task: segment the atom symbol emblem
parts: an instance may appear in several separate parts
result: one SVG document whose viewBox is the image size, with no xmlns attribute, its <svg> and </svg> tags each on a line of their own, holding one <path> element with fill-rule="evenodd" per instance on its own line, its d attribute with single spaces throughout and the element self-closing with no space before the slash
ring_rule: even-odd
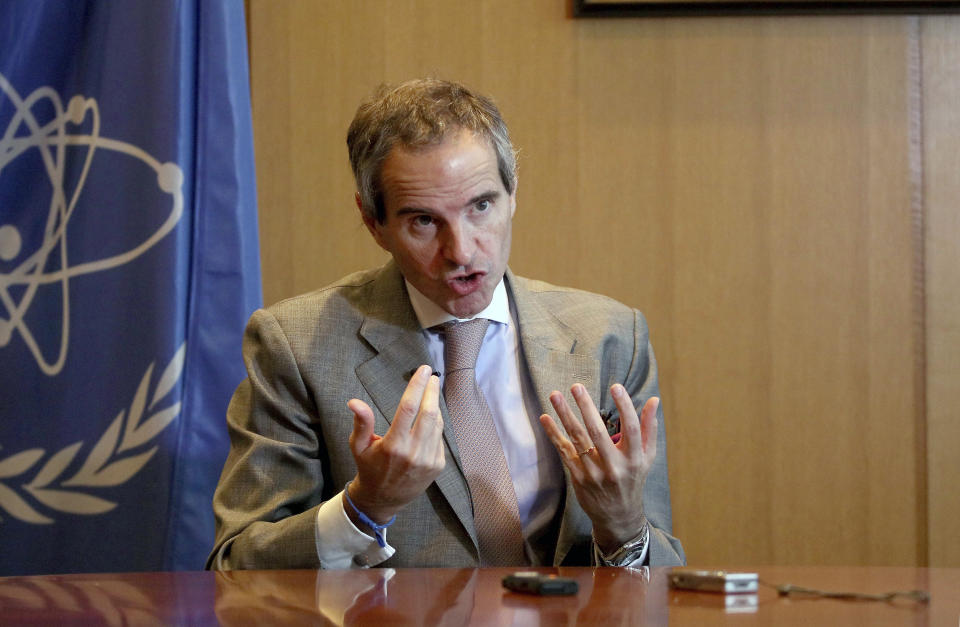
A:
<svg viewBox="0 0 960 627">
<path fill-rule="evenodd" d="M 0 93 L 10 99 L 15 111 L 0 140 L 0 181 L 6 166 L 32 149 L 38 152 L 52 188 L 52 194 L 45 216 L 41 211 L 31 212 L 38 224 L 43 223 L 42 240 L 35 250 L 24 251 L 23 225 L 4 224 L 0 215 L 0 261 L 15 264 L 11 270 L 0 273 L 0 302 L 10 316 L 5 318 L 0 315 L 0 348 L 6 347 L 17 332 L 30 350 L 39 368 L 48 376 L 55 376 L 62 370 L 68 353 L 70 333 L 70 280 L 75 277 L 118 267 L 135 259 L 151 248 L 177 225 L 183 213 L 183 172 L 176 163 L 161 163 L 136 145 L 100 136 L 100 116 L 97 100 L 74 95 L 65 110 L 59 96 L 51 87 L 40 87 L 25 98 L 21 97 L 4 75 L 0 73 Z M 154 170 L 158 189 L 171 197 L 171 210 L 159 228 L 125 251 L 103 258 L 71 265 L 67 245 L 70 224 L 96 153 L 101 150 L 111 151 L 133 157 Z M 47 357 L 24 318 L 42 285 L 56 284 L 61 294 L 62 304 L 59 347 L 55 356 Z M 79 164 L 79 174 L 71 190 L 65 185 L 69 148 L 85 151 Z M 41 121 L 35 113 L 39 105 L 53 110 L 52 119 Z M 67 124 L 84 131 L 69 134 Z"/>
</svg>

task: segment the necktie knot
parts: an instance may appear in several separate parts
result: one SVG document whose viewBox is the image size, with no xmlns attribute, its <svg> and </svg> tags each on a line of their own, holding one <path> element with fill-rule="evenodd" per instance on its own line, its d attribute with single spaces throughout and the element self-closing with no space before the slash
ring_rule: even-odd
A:
<svg viewBox="0 0 960 627">
<path fill-rule="evenodd" d="M 490 320 L 483 318 L 476 318 L 465 322 L 450 322 L 441 326 L 444 336 L 444 355 L 445 369 L 448 374 L 455 370 L 474 369 Z"/>
</svg>

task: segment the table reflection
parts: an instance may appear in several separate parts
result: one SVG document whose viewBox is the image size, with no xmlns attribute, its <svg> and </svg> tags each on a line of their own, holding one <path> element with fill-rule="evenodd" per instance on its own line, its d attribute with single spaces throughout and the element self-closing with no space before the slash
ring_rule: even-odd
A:
<svg viewBox="0 0 960 627">
<path fill-rule="evenodd" d="M 930 592 L 930 604 L 910 602 L 862 602 L 833 599 L 778 597 L 776 591 L 763 587 L 755 599 L 668 589 L 666 569 L 638 570 L 607 568 L 540 568 L 535 570 L 576 579 L 580 592 L 568 597 L 538 597 L 504 590 L 500 581 L 513 569 L 378 569 L 343 571 L 263 571 L 94 574 L 0 577 L 0 624 L 166 625 L 259 624 L 408 624 L 457 625 L 468 624 L 545 625 L 549 624 L 656 625 L 724 625 L 750 623 L 786 625 L 833 624 L 957 624 L 960 617 L 960 569 L 852 567 L 764 567 L 756 569 L 764 580 L 826 589 L 876 593 L 889 590 L 920 589 Z"/>
<path fill-rule="evenodd" d="M 190 573 L 84 574 L 0 578 L 0 624 L 50 624 L 129 625 L 210 624 L 216 622 L 213 613 L 214 586 L 209 573 Z"/>
<path fill-rule="evenodd" d="M 242 571 L 216 573 L 216 616 L 223 625 L 249 624 L 253 622 L 315 623 L 318 617 L 333 625 L 373 624 L 450 625 L 491 622 L 502 624 L 542 625 L 582 621 L 628 625 L 640 620 L 666 616 L 662 597 L 658 610 L 641 601 L 648 593 L 649 571 L 622 569 L 537 569 L 576 579 L 581 589 L 577 595 L 566 597 L 540 597 L 511 592 L 502 587 L 501 580 L 512 569 L 406 569 L 400 573 L 392 569 L 371 569 L 352 572 L 318 571 L 309 580 L 303 572 L 275 573 L 268 579 Z"/>
</svg>

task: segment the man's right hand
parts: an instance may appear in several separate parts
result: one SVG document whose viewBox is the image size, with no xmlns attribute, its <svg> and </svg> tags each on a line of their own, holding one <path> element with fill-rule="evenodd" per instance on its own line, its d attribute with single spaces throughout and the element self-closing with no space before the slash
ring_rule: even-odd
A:
<svg viewBox="0 0 960 627">
<path fill-rule="evenodd" d="M 392 423 L 383 437 L 374 434 L 374 414 L 369 405 L 358 399 L 350 399 L 348 406 L 354 415 L 354 426 L 349 442 L 358 470 L 357 475 L 348 487 L 348 495 L 358 509 L 377 523 L 385 523 L 403 507 L 425 491 L 444 468 L 443 420 L 439 407 L 439 377 L 433 376 L 430 366 L 422 365 L 412 376 L 398 406 Z M 358 527 L 360 523 L 352 508 L 345 502 L 344 509 Z"/>
</svg>

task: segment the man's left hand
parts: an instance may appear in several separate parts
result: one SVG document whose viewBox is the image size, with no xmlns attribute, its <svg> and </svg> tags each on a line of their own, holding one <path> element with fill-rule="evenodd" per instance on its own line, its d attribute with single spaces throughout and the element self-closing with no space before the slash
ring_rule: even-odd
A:
<svg viewBox="0 0 960 627">
<path fill-rule="evenodd" d="M 567 434 L 563 433 L 548 414 L 541 415 L 540 421 L 570 473 L 578 501 L 593 523 L 594 538 L 603 553 L 614 551 L 641 531 L 645 522 L 642 500 L 644 483 L 657 454 L 657 411 L 660 398 L 652 397 L 646 402 L 639 418 L 630 396 L 622 385 L 614 384 L 610 390 L 620 415 L 620 442 L 613 442 L 593 401 L 583 385 L 575 384 L 570 389 L 583 419 L 582 424 L 559 391 L 551 392 L 550 399 Z"/>
</svg>

